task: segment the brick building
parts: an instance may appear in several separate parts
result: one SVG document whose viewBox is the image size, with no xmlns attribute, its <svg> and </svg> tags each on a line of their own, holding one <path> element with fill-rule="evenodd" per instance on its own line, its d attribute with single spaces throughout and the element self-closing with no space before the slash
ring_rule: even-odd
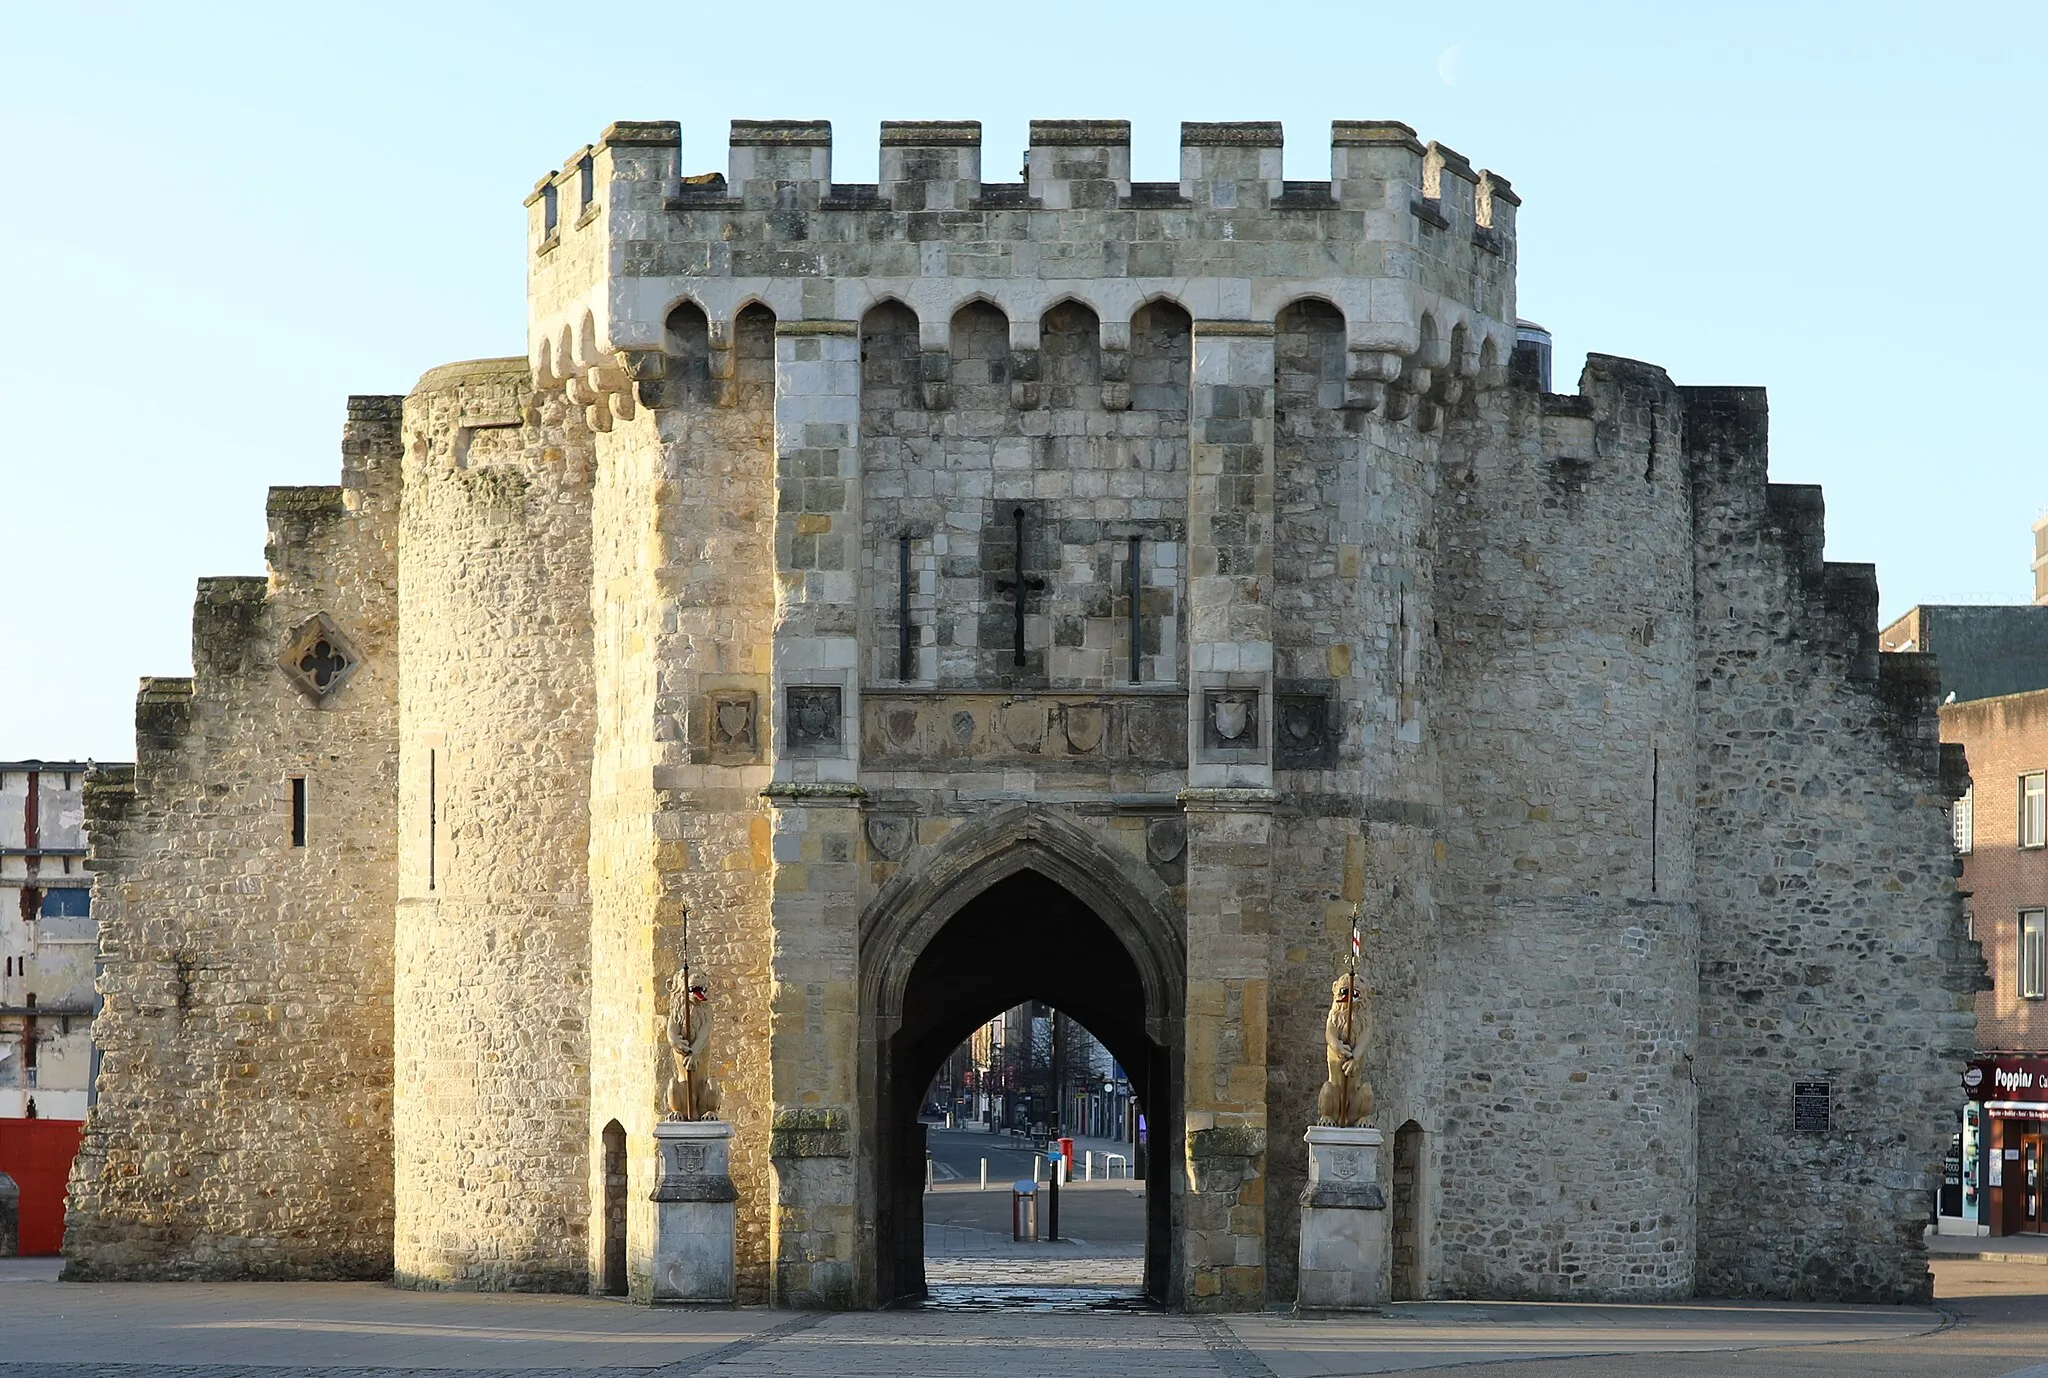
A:
<svg viewBox="0 0 2048 1378">
<path fill-rule="evenodd" d="M 1997 1234 L 2048 1230 L 2048 1040 L 2048 688 L 1946 705 L 1941 712 L 1943 740 L 1965 747 L 1972 786 L 1955 807 L 1955 832 L 1970 927 L 1985 955 L 1993 987 L 1978 996 L 1980 1050 L 1965 1079 L 1970 1098 L 1946 1185 L 1942 1213 Z"/>
<path fill-rule="evenodd" d="M 1971 785 L 1951 813 L 1967 919 L 1987 963 L 1991 987 L 1978 995 L 1978 1052 L 1964 1071 L 1965 1092 L 1937 1206 L 1943 1231 L 2002 1234 L 2048 1229 L 2048 1032 L 2048 811 L 2048 605 L 1918 605 L 1879 634 L 1883 651 L 1934 653 L 1945 701 L 1941 711 L 1941 740 L 1964 748 Z M 2048 519 L 2034 523 L 2036 581 L 2043 578 Z"/>
</svg>

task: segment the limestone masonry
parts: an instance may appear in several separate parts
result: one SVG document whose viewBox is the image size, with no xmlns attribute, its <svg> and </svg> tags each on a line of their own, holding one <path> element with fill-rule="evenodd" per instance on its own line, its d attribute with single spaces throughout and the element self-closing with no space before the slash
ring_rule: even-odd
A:
<svg viewBox="0 0 2048 1378">
<path fill-rule="evenodd" d="M 103 953 L 102 1076 L 71 1186 L 72 1277 L 392 1277 L 409 1286 L 652 1292 L 656 1136 L 668 1066 L 662 995 L 688 941 L 716 1002 L 713 1073 L 731 1123 L 739 1298 L 800 1307 L 872 1306 L 922 1289 L 922 1091 L 953 1046 L 1000 1010 L 1039 997 L 1077 1017 L 1127 1069 L 1150 1123 L 1148 1287 L 1189 1310 L 1255 1309 L 1292 1299 L 1325 1006 L 1361 901 L 1391 1297 L 1658 1298 L 1706 1294 L 1908 1302 L 1930 1291 L 1920 1240 L 1983 968 L 1961 922 L 1948 818 L 1963 768 L 1938 745 L 1932 657 L 1878 654 L 1873 568 L 1824 562 L 1819 490 L 1768 483 L 1763 391 L 1677 386 L 1656 366 L 1593 355 L 1572 395 L 1546 393 L 1515 318 L 1516 196 L 1506 180 L 1390 121 L 1335 124 L 1328 180 L 1284 180 L 1277 123 L 1184 124 L 1179 182 L 1131 182 L 1126 123 L 1034 122 L 1023 182 L 985 182 L 978 124 L 884 123 L 878 185 L 834 183 L 826 124 L 735 121 L 727 173 L 691 174 L 674 123 L 617 123 L 532 192 L 526 355 L 437 367 L 407 396 L 351 399 L 339 487 L 272 490 L 268 577 L 201 581 L 191 678 L 143 682 L 134 771 L 98 771 L 87 801 Z"/>
</svg>

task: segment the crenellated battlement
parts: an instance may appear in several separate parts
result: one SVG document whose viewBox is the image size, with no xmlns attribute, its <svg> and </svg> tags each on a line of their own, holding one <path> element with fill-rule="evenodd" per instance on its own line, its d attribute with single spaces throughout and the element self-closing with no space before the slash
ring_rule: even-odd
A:
<svg viewBox="0 0 2048 1378">
<path fill-rule="evenodd" d="M 915 313 L 927 357 L 945 355 L 955 312 L 982 301 L 1004 313 L 1026 373 L 1046 310 L 1074 301 L 1097 316 L 1106 354 L 1122 352 L 1134 313 L 1155 300 L 1171 300 L 1197 321 L 1270 325 L 1291 302 L 1318 297 L 1343 313 L 1348 357 L 1345 405 L 1428 427 L 1469 392 L 1499 386 L 1513 345 L 1516 195 L 1507 181 L 1395 121 L 1339 121 L 1332 125 L 1328 179 L 1287 180 L 1282 125 L 1269 121 L 1183 123 L 1178 182 L 1132 182 L 1130 123 L 1112 120 L 1034 120 L 1017 180 L 990 180 L 977 121 L 883 122 L 877 183 L 836 183 L 829 122 L 734 120 L 723 172 L 688 173 L 677 123 L 621 121 L 538 183 L 530 198 L 530 360 L 538 387 L 568 389 L 599 430 L 633 409 L 631 355 L 666 348 L 670 315 L 686 303 L 704 312 L 715 356 L 741 309 L 762 305 L 780 321 L 857 321 L 877 302 L 894 299 Z"/>
</svg>

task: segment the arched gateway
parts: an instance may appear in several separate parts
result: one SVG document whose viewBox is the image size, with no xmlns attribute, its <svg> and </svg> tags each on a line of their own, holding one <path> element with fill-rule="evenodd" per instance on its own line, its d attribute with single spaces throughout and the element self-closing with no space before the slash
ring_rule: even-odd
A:
<svg viewBox="0 0 2048 1378">
<path fill-rule="evenodd" d="M 1031 999 L 1043 999 L 1082 1021 L 1124 1066 L 1148 1120 L 1156 1153 L 1147 1176 L 1146 1292 L 1167 1301 L 1176 1271 L 1173 1188 L 1181 1158 L 1181 1062 L 1186 953 L 1181 917 L 1164 887 L 1128 856 L 1101 845 L 1075 822 L 1049 810 L 1017 804 L 958 829 L 925 865 L 898 875 L 863 918 L 860 937 L 862 1138 L 860 1198 L 864 1239 L 873 1239 L 876 1300 L 884 1302 L 923 1292 L 924 1134 L 917 1117 L 923 1092 L 945 1057 L 976 1027 L 1007 1008 Z"/>
<path fill-rule="evenodd" d="M 339 487 L 272 489 L 266 575 L 201 581 L 190 677 L 143 681 L 133 772 L 99 770 L 86 786 L 104 1061 L 73 1178 L 65 1244 L 72 1277 L 390 1277 L 405 1285 L 661 1294 L 656 1206 L 731 1204 L 737 1298 L 798 1308 L 876 1306 L 918 1288 L 915 1098 L 943 1049 L 1005 1003 L 1039 995 L 1080 1016 L 1120 1057 L 1152 1114 L 1151 1287 L 1186 1309 L 1255 1311 L 1298 1298 L 1301 1208 L 1334 979 L 1359 912 L 1372 1078 L 1400 1296 L 1649 1299 L 1711 1294 L 1923 1301 L 1925 1175 L 1942 1156 L 1981 968 L 1954 890 L 1948 812 L 1963 762 L 1939 751 L 1932 657 L 1878 654 L 1870 567 L 1827 563 L 1819 491 L 1767 483 L 1767 402 L 1760 389 L 1680 387 L 1653 365 L 1592 355 L 1571 397 L 1549 391 L 1547 334 L 1515 317 L 1518 199 L 1506 180 L 1388 120 L 1337 121 L 1325 179 L 1285 180 L 1278 123 L 1183 124 L 1177 182 L 1133 182 L 1127 123 L 1035 120 L 1022 181 L 985 180 L 978 124 L 885 122 L 874 185 L 837 181 L 824 123 L 735 121 L 727 150 L 683 146 L 676 123 L 616 123 L 527 198 L 529 320 L 522 354 L 434 368 L 406 398 L 352 398 Z M 656 1144 L 673 1141 L 669 1009 L 685 952 L 709 997 L 688 1029 L 729 1125 L 730 1184 L 671 1142 L 679 1185 L 656 1202 Z M 1832 1086 L 1821 1124 L 1792 1124 L 1793 1086 Z"/>
</svg>

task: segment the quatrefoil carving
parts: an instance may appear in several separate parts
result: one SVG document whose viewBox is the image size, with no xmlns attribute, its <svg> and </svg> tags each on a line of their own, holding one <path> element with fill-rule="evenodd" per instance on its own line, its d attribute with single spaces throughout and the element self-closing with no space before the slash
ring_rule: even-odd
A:
<svg viewBox="0 0 2048 1378">
<path fill-rule="evenodd" d="M 360 655 L 348 639 L 325 613 L 319 613 L 298 626 L 287 638 L 280 652 L 278 663 L 295 687 L 315 703 L 324 702 L 336 692 L 360 663 Z"/>
</svg>

